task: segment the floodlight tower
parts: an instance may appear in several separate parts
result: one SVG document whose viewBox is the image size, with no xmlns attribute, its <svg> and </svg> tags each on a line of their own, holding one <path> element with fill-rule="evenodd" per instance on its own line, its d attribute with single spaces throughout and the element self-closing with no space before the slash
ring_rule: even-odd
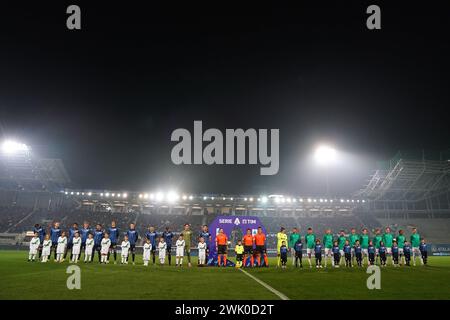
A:
<svg viewBox="0 0 450 320">
<path fill-rule="evenodd" d="M 330 146 L 326 145 L 321 145 L 316 148 L 314 156 L 316 162 L 319 166 L 323 167 L 325 171 L 326 183 L 326 192 L 328 198 L 330 196 L 329 179 L 329 169 L 336 161 L 336 153 L 337 155 L 336 149 Z"/>
</svg>

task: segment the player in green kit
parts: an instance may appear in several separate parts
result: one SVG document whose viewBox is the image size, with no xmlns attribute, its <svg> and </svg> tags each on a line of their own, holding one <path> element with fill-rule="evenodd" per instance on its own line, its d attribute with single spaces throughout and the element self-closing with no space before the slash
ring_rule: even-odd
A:
<svg viewBox="0 0 450 320">
<path fill-rule="evenodd" d="M 391 229 L 388 227 L 385 228 L 385 234 L 384 232 L 382 240 L 386 248 L 386 253 L 389 257 L 390 256 L 392 266 L 394 263 L 392 255 L 393 236 L 393 234 L 392 236 Z"/>
<path fill-rule="evenodd" d="M 295 255 L 296 257 L 295 249 L 295 245 L 297 242 L 301 237 L 301 236 L 298 231 L 299 231 L 298 228 L 294 227 L 291 234 L 289 238 L 289 242 L 288 247 L 290 248 L 292 256 L 292 265 L 295 266 Z"/>
<path fill-rule="evenodd" d="M 379 252 L 380 244 L 382 240 L 381 230 L 378 227 L 375 232 L 375 235 L 373 239 L 373 243 L 375 247 L 376 253 L 376 261 L 379 257 Z"/>
<path fill-rule="evenodd" d="M 314 252 L 316 237 L 313 233 L 313 230 L 310 226 L 307 230 L 307 233 L 305 237 L 305 240 L 307 248 L 307 252 L 308 260 L 310 267 L 312 269 L 311 256 Z"/>
<path fill-rule="evenodd" d="M 187 222 L 184 226 L 184 230 L 181 233 L 185 242 L 185 247 L 184 252 L 186 255 L 188 259 L 188 266 L 190 267 L 192 266 L 191 261 L 190 251 L 191 247 L 191 243 L 192 233 L 194 233 L 190 230 L 190 226 Z"/>
<path fill-rule="evenodd" d="M 415 260 L 416 255 L 419 256 L 421 263 L 423 266 L 423 262 L 421 254 L 419 249 L 420 245 L 420 236 L 417 232 L 417 228 L 414 227 L 412 230 L 412 235 L 411 233 L 410 240 L 412 249 L 413 257 L 412 256 L 413 261 L 413 265 L 416 266 L 416 258 Z"/>
<path fill-rule="evenodd" d="M 339 264 L 341 264 L 341 262 L 344 256 L 344 249 L 345 243 L 347 239 L 346 235 L 345 237 L 345 232 L 346 231 L 342 230 L 340 231 L 340 235 L 338 239 L 338 243 L 340 255 L 340 259 Z"/>
<path fill-rule="evenodd" d="M 364 257 L 368 258 L 367 259 L 367 264 L 369 265 L 368 251 L 369 241 L 369 237 L 368 230 L 367 228 L 363 228 L 362 231 L 362 233 L 360 237 L 360 244 L 362 249 L 363 259 L 363 265 L 364 263 Z"/>
<path fill-rule="evenodd" d="M 400 265 L 402 265 L 405 263 L 404 259 L 405 259 L 403 250 L 405 241 L 406 241 L 406 237 L 404 236 L 404 232 L 403 230 L 399 230 L 399 234 L 396 239 L 398 246 L 399 255 L 400 259 Z"/>
<path fill-rule="evenodd" d="M 356 233 L 356 229 L 354 228 L 351 229 L 351 233 L 349 236 L 349 240 L 351 248 L 352 266 L 356 267 L 355 261 L 354 263 L 355 255 L 354 248 L 356 241 L 358 241 L 360 240 L 360 236 Z"/>
<path fill-rule="evenodd" d="M 327 259 L 328 257 L 331 261 L 332 266 L 334 266 L 334 260 L 332 257 L 333 237 L 333 236 L 331 233 L 331 229 L 327 229 L 326 232 L 326 233 L 323 238 L 323 242 L 325 257 L 325 269 L 327 266 Z"/>
</svg>

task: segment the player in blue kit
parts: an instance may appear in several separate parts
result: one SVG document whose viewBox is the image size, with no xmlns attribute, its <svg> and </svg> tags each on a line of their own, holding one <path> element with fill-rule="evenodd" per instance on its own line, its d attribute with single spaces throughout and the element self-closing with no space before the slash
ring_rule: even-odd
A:
<svg viewBox="0 0 450 320">
<path fill-rule="evenodd" d="M 396 267 L 398 267 L 399 263 L 399 248 L 396 240 L 394 240 L 393 243 L 391 251 L 392 251 L 393 266 Z"/>
<path fill-rule="evenodd" d="M 319 239 L 317 239 L 315 244 L 314 251 L 315 256 L 316 268 L 322 268 L 321 262 L 322 260 L 322 246 Z"/>
<path fill-rule="evenodd" d="M 80 230 L 81 242 L 81 248 L 80 250 L 86 254 L 85 250 L 86 246 L 86 241 L 88 237 L 89 234 L 92 234 L 92 231 L 88 222 L 86 221 L 83 222 L 83 226 Z M 92 253 L 91 254 L 92 256 Z"/>
<path fill-rule="evenodd" d="M 46 235 L 45 229 L 39 224 L 35 224 L 34 228 L 33 229 L 33 233 L 36 234 L 36 232 L 40 241 L 40 246 L 39 244 L 38 251 L 39 259 L 41 259 L 42 253 L 43 244 L 45 235 Z"/>
<path fill-rule="evenodd" d="M 345 263 L 346 267 L 352 267 L 351 260 L 351 254 L 352 252 L 349 240 L 346 240 L 343 248 L 345 260 Z"/>
<path fill-rule="evenodd" d="M 96 228 L 93 233 L 94 239 L 94 245 L 92 254 L 91 261 L 93 261 L 96 250 L 97 251 L 99 260 L 100 263 L 101 261 L 101 243 L 104 236 L 104 232 L 102 229 L 102 225 L 97 223 Z"/>
<path fill-rule="evenodd" d="M 131 222 L 129 230 L 126 232 L 126 236 L 127 234 L 130 245 L 130 249 L 132 256 L 132 260 L 133 266 L 135 263 L 135 247 L 138 240 L 138 233 L 136 229 L 135 228 L 135 224 Z M 127 263 L 128 261 L 128 259 L 129 255 L 127 258 Z"/>
<path fill-rule="evenodd" d="M 381 240 L 379 249 L 380 263 L 382 267 L 385 267 L 386 265 L 387 255 L 387 249 L 383 241 L 382 242 Z"/>
<path fill-rule="evenodd" d="M 355 241 L 354 250 L 354 254 L 356 258 L 357 266 L 362 267 L 362 248 L 359 240 L 357 240 Z"/>
<path fill-rule="evenodd" d="M 157 241 L 158 235 L 153 226 L 149 226 L 148 230 L 145 234 L 145 237 L 150 240 L 151 247 L 151 251 L 152 261 L 153 265 L 155 265 L 156 255 Z"/>
<path fill-rule="evenodd" d="M 405 241 L 403 251 L 405 259 L 405 264 L 406 266 L 410 266 L 411 255 L 411 251 L 412 249 L 411 244 L 407 241 Z"/>
<path fill-rule="evenodd" d="M 427 244 L 425 242 L 424 238 L 422 238 L 421 241 L 419 248 L 423 262 L 424 265 L 428 264 L 427 263 L 428 252 L 427 251 Z"/>
<path fill-rule="evenodd" d="M 167 252 L 168 258 L 168 264 L 171 265 L 171 249 L 174 235 L 170 229 L 170 227 L 166 227 L 165 231 L 162 233 L 162 237 L 164 238 L 166 245 Z"/>
<path fill-rule="evenodd" d="M 281 266 L 284 270 L 286 267 L 288 256 L 288 249 L 285 241 L 282 241 L 282 245 L 280 247 L 280 256 Z"/>
<path fill-rule="evenodd" d="M 54 259 L 56 262 L 57 255 L 57 251 L 58 239 L 61 235 L 62 231 L 60 228 L 60 224 L 59 222 L 55 222 L 53 227 L 50 230 L 50 237 L 52 244 L 52 250 L 54 250 Z"/>
<path fill-rule="evenodd" d="M 114 264 L 118 263 L 117 262 L 117 249 L 116 247 L 119 241 L 120 234 L 119 230 L 116 225 L 116 223 L 114 220 L 111 222 L 111 226 L 107 231 L 108 235 L 111 242 L 110 248 L 107 257 L 108 262 L 109 260 L 111 251 L 112 253 L 113 251 L 114 260 Z"/>
<path fill-rule="evenodd" d="M 339 267 L 341 256 L 340 251 L 341 251 L 338 244 L 338 241 L 334 241 L 332 249 L 332 253 L 334 262 L 333 266 L 336 268 L 340 268 Z"/>
<path fill-rule="evenodd" d="M 298 237 L 298 240 L 294 243 L 295 257 L 295 267 L 298 267 L 300 264 L 300 268 L 303 268 L 302 263 L 303 245 L 301 241 L 301 237 Z M 299 264 L 297 263 L 300 262 Z"/>
<path fill-rule="evenodd" d="M 203 238 L 207 246 L 206 252 L 206 256 L 207 258 L 209 253 L 211 242 L 211 234 L 208 229 L 208 227 L 207 225 L 203 225 L 198 237 L 198 239 Z"/>
<path fill-rule="evenodd" d="M 376 249 L 374 245 L 372 240 L 369 241 L 368 250 L 368 261 L 369 265 L 375 265 Z"/>
<path fill-rule="evenodd" d="M 64 259 L 66 259 L 67 255 L 67 254 L 70 250 L 70 261 L 72 261 L 72 256 L 73 258 L 72 251 L 73 243 L 73 239 L 76 233 L 79 233 L 78 223 L 73 223 L 72 227 L 70 228 L 69 229 L 68 239 L 67 246 L 66 250 L 64 254 Z"/>
</svg>

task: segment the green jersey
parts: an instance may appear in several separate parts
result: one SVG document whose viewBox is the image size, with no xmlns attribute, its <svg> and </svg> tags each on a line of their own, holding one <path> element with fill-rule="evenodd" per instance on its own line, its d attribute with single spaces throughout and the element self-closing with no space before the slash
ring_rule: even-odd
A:
<svg viewBox="0 0 450 320">
<path fill-rule="evenodd" d="M 325 248 L 330 249 L 333 247 L 333 238 L 332 234 L 325 234 L 323 238 L 323 244 Z"/>
<path fill-rule="evenodd" d="M 191 230 L 184 230 L 180 233 L 183 235 L 183 238 L 185 242 L 185 246 L 186 248 L 190 248 L 191 244 L 191 240 L 192 232 Z"/>
<path fill-rule="evenodd" d="M 349 237 L 350 245 L 352 248 L 355 244 L 356 240 L 359 240 L 360 238 L 358 234 L 353 234 L 352 232 Z"/>
<path fill-rule="evenodd" d="M 306 245 L 307 243 L 307 248 L 312 249 L 315 247 L 316 236 L 313 234 L 307 234 L 305 237 Z"/>
<path fill-rule="evenodd" d="M 414 247 L 419 247 L 420 245 L 420 235 L 417 233 L 413 234 L 411 234 L 410 238 L 411 242 L 411 246 Z"/>
<path fill-rule="evenodd" d="M 367 249 L 369 244 L 369 235 L 367 234 L 362 234 L 360 238 L 361 243 L 361 247 L 364 249 Z"/>
<path fill-rule="evenodd" d="M 300 239 L 300 234 L 298 233 L 292 233 L 289 238 L 289 248 L 294 248 L 295 243 Z"/>
<path fill-rule="evenodd" d="M 398 246 L 399 248 L 403 248 L 404 247 L 404 243 L 406 239 L 404 235 L 398 235 L 396 239 L 397 241 Z"/>
<path fill-rule="evenodd" d="M 387 248 L 391 248 L 392 247 L 393 239 L 393 235 L 390 233 L 385 233 L 383 236 L 383 240 L 384 244 Z"/>
<path fill-rule="evenodd" d="M 383 236 L 381 234 L 375 235 L 374 239 L 373 240 L 373 241 L 375 248 L 379 249 L 380 247 L 380 243 L 382 240 Z"/>
<path fill-rule="evenodd" d="M 338 245 L 340 250 L 343 250 L 345 243 L 345 242 L 347 239 L 347 237 L 345 236 L 340 236 L 338 239 Z"/>
</svg>

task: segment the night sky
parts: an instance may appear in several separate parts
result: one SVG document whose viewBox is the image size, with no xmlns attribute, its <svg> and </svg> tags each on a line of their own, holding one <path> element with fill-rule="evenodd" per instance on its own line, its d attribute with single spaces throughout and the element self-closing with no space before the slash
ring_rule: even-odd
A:
<svg viewBox="0 0 450 320">
<path fill-rule="evenodd" d="M 331 193 L 345 196 L 361 187 L 379 160 L 389 159 L 400 149 L 420 149 L 443 150 L 449 147 L 450 68 L 449 8 L 441 1 L 423 2 L 417 7 L 405 1 L 391 1 L 314 1 L 294 1 L 295 5 L 278 3 L 213 1 L 202 3 L 195 1 L 126 1 L 119 5 L 107 1 L 72 1 L 3 3 L 0 12 L 0 138 L 13 138 L 29 144 L 38 155 L 62 158 L 75 187 L 139 191 L 174 188 L 184 192 L 245 194 L 274 193 L 317 195 L 325 193 L 325 172 L 310 161 L 315 145 L 325 142 L 335 146 L 343 161 L 328 170 Z M 184 128 L 193 131 L 193 120 L 202 120 L 204 128 L 256 128 L 280 128 L 280 170 L 276 176 L 259 176 L 260 165 L 222 166 L 177 166 L 171 163 L 170 152 L 175 143 L 169 141 L 173 129 Z M 82 31 L 69 31 L 66 27 L 66 9 L 69 4 L 79 4 L 82 11 Z M 369 4 L 379 4 L 382 12 L 382 30 L 369 31 L 366 27 L 366 9 Z"/>
</svg>

